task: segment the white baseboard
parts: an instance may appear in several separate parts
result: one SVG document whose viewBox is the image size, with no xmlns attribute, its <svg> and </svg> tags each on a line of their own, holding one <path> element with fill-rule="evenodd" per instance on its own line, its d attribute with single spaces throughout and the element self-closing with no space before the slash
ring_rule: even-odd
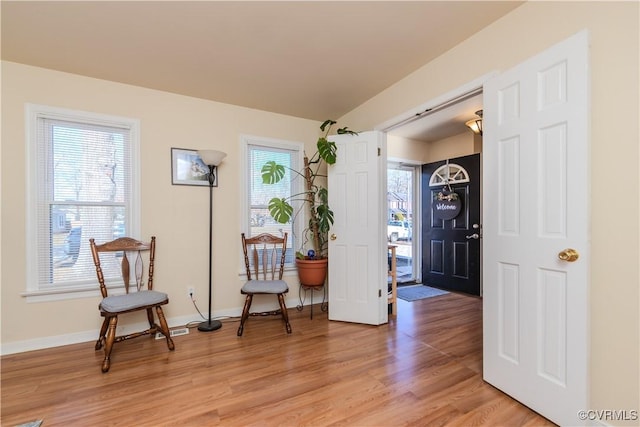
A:
<svg viewBox="0 0 640 427">
<path fill-rule="evenodd" d="M 62 346 L 87 342 L 93 342 L 98 339 L 99 329 L 85 331 L 72 333 L 12 342 L 0 344 L 0 355 L 6 355 Z M 198 314 L 167 318 L 167 322 L 170 328 L 181 327 L 191 323 L 204 321 Z M 117 334 L 120 335 L 142 330 L 148 327 L 147 322 L 139 322 L 134 324 L 127 324 L 119 325 L 117 329 Z M 217 319 L 224 320 L 224 318 L 239 318 L 242 311 L 242 307 L 216 311 L 212 315 Z M 262 311 L 275 310 L 278 305 L 259 303 L 255 300 L 251 311 Z M 286 302 L 288 309 L 296 307 L 299 303 L 298 298 L 289 298 Z M 201 313 L 206 317 L 208 313 L 204 311 Z M 95 314 L 99 317 L 99 312 Z"/>
</svg>

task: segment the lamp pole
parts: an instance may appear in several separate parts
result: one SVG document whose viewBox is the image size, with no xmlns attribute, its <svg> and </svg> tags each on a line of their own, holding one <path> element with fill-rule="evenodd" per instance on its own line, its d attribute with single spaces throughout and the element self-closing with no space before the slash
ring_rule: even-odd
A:
<svg viewBox="0 0 640 427">
<path fill-rule="evenodd" d="M 220 321 L 212 319 L 212 250 L 213 228 L 212 222 L 213 218 L 213 189 L 215 181 L 216 165 L 211 163 L 207 165 L 209 169 L 208 178 L 210 193 L 209 208 L 209 284 L 208 319 L 205 321 L 200 323 L 197 330 L 204 332 L 210 332 L 221 328 L 222 324 Z M 206 162 L 206 152 L 201 152 L 200 154 L 204 162 Z M 224 158 L 224 153 L 216 152 L 222 155 Z M 216 162 L 218 163 L 222 160 L 221 158 Z"/>
</svg>

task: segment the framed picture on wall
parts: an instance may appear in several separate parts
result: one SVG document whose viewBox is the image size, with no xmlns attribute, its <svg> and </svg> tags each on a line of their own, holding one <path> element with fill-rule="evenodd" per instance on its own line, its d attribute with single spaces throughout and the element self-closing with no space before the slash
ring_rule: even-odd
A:
<svg viewBox="0 0 640 427">
<path fill-rule="evenodd" d="M 176 148 L 171 148 L 171 159 L 172 185 L 184 185 L 205 186 L 209 186 L 208 178 L 209 168 L 204 163 L 198 154 L 196 150 Z M 214 186 L 217 186 L 217 176 L 214 176 Z"/>
</svg>

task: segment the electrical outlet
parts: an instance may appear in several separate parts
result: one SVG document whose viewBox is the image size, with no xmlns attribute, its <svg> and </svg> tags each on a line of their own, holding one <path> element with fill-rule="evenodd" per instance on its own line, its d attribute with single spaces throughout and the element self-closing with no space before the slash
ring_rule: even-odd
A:
<svg viewBox="0 0 640 427">
<path fill-rule="evenodd" d="M 195 288 L 193 287 L 188 287 L 187 290 L 187 297 L 191 299 L 194 299 L 195 297 Z"/>
</svg>

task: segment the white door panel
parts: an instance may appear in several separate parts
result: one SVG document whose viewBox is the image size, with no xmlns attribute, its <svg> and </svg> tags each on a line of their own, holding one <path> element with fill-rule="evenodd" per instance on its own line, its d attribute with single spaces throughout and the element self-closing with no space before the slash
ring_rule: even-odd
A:
<svg viewBox="0 0 640 427">
<path fill-rule="evenodd" d="M 333 136 L 329 138 L 337 144 L 337 159 L 335 164 L 329 167 L 328 174 L 329 204 L 334 212 L 334 224 L 330 232 L 336 238 L 329 241 L 329 319 L 378 325 L 387 321 L 386 296 L 386 234 L 383 235 L 384 214 L 383 191 L 386 187 L 386 170 L 378 153 L 384 144 L 383 135 L 378 132 L 362 132 L 358 136 L 346 135 Z"/>
<path fill-rule="evenodd" d="M 588 37 L 586 32 L 581 32 L 489 81 L 484 88 L 484 189 L 483 193 L 484 223 L 484 323 L 484 379 L 560 425 L 579 425 L 578 410 L 588 409 L 588 341 L 589 247 L 588 224 L 589 219 L 588 68 Z M 581 256 L 574 262 L 561 261 L 557 254 L 566 248 L 575 248 Z"/>
</svg>

